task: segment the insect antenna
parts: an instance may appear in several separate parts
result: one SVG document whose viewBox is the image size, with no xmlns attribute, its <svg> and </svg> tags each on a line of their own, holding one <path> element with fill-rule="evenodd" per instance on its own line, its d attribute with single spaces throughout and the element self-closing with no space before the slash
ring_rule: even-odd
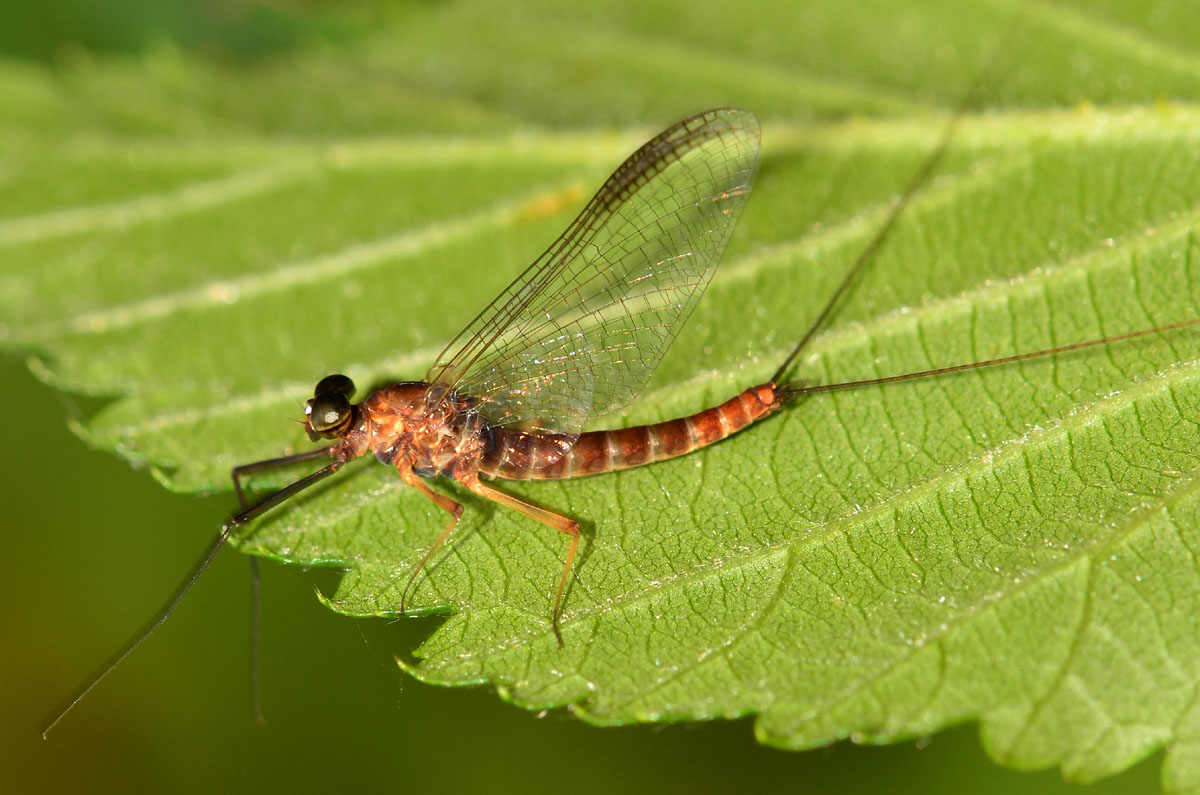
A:
<svg viewBox="0 0 1200 795">
<path fill-rule="evenodd" d="M 335 473 L 344 464 L 340 460 L 334 462 L 276 491 L 230 518 L 222 527 L 218 536 L 157 615 L 153 618 L 104 665 L 51 720 L 46 723 L 41 733 L 44 740 L 62 719 L 160 627 L 168 620 L 212 562 L 235 530 L 247 522 L 312 485 Z M 240 505 L 246 505 L 237 475 L 316 457 L 316 454 L 328 455 L 328 447 L 291 456 L 264 461 L 235 468 L 234 480 Z"/>
</svg>

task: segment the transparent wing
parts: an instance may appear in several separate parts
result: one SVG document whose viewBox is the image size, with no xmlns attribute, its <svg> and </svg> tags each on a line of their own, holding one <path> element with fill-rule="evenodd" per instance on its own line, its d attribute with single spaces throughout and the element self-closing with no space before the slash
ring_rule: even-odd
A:
<svg viewBox="0 0 1200 795">
<path fill-rule="evenodd" d="M 578 434 L 587 420 L 619 410 L 637 397 L 709 282 L 749 193 L 759 160 L 760 134 L 756 117 L 743 109 L 713 109 L 677 122 L 636 151 L 614 173 L 560 237 L 447 346 L 427 376 L 437 399 L 453 390 L 475 400 L 489 422 L 562 437 Z"/>
</svg>

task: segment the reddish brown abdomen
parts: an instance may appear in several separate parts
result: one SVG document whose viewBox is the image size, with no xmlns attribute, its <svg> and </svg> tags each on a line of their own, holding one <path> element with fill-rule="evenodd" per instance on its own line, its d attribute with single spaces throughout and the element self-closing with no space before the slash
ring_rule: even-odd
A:
<svg viewBox="0 0 1200 795">
<path fill-rule="evenodd" d="M 499 428 L 493 429 L 495 444 L 481 462 L 480 473 L 489 477 L 514 480 L 548 480 L 578 477 L 631 468 L 683 455 L 721 440 L 771 413 L 783 402 L 771 383 L 750 388 L 720 405 L 686 417 L 654 424 L 609 431 L 598 431 L 581 434 L 569 452 L 550 465 L 543 464 L 558 454 L 559 448 L 535 435 Z"/>
</svg>

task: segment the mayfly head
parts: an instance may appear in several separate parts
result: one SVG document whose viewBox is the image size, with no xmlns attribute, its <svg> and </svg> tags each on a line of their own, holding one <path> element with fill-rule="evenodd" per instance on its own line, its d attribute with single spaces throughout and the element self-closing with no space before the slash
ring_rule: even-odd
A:
<svg viewBox="0 0 1200 795">
<path fill-rule="evenodd" d="M 345 375 L 334 374 L 320 380 L 314 390 L 314 397 L 307 401 L 305 409 L 305 427 L 310 440 L 316 441 L 322 438 L 333 439 L 344 435 L 351 425 L 354 413 L 350 400 L 356 390 L 353 381 Z"/>
</svg>

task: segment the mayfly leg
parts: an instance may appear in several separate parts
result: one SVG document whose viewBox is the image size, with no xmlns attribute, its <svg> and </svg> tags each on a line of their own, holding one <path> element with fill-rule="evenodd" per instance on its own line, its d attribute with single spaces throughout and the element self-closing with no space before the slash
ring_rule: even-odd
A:
<svg viewBox="0 0 1200 795">
<path fill-rule="evenodd" d="M 168 620 L 213 561 L 220 550 L 239 527 L 312 485 L 337 472 L 343 465 L 343 461 L 335 460 L 326 466 L 270 494 L 248 508 L 244 508 L 224 524 L 218 536 L 157 615 L 113 656 L 42 729 L 43 739 L 78 704 L 161 626 Z M 258 471 L 298 460 L 306 460 L 317 457 L 306 453 L 257 463 L 236 468 L 243 471 Z M 328 448 L 322 448 L 319 452 L 328 456 Z"/>
<path fill-rule="evenodd" d="M 276 458 L 263 460 L 233 467 L 230 471 L 231 478 L 234 484 L 240 511 L 245 511 L 247 507 L 241 480 L 249 474 L 287 467 L 297 463 L 329 456 L 331 446 L 326 446 Z"/>
<path fill-rule="evenodd" d="M 575 558 L 580 538 L 579 523 L 575 520 L 550 510 L 526 502 L 518 498 L 486 485 L 476 477 L 464 484 L 475 494 L 513 509 L 551 528 L 570 536 L 570 543 L 564 566 L 558 584 L 552 614 L 552 628 L 560 650 L 564 645 L 560 625 L 561 603 L 567 580 Z"/>
<path fill-rule="evenodd" d="M 571 537 L 569 548 L 557 588 L 552 613 L 552 626 L 559 648 L 563 646 L 560 624 L 561 603 L 567 580 L 577 552 L 580 535 L 578 522 L 554 511 L 537 506 L 482 483 L 478 476 L 473 474 L 460 480 L 472 493 L 515 510 L 547 526 Z M 462 505 L 452 499 L 433 490 L 415 473 L 409 463 L 405 461 L 397 465 L 402 480 L 414 488 L 450 514 L 450 520 L 442 533 L 412 570 L 402 592 L 399 613 L 404 613 L 408 593 L 419 574 L 455 529 L 463 511 Z"/>
<path fill-rule="evenodd" d="M 414 471 L 408 460 L 401 459 L 396 466 L 403 482 L 414 488 L 440 508 L 450 514 L 450 518 L 443 532 L 412 570 L 401 594 L 399 609 L 400 614 L 404 615 L 407 596 L 414 582 L 438 548 L 448 539 L 461 517 L 463 510 L 462 505 L 450 498 L 437 492 L 427 485 Z"/>
<path fill-rule="evenodd" d="M 257 557 L 249 555 L 251 578 L 251 634 L 250 667 L 251 708 L 255 721 L 260 724 L 265 724 L 261 700 L 261 581 Z M 293 464 L 329 456 L 330 445 L 290 455 L 234 466 L 230 471 L 240 511 L 248 509 L 241 479 L 251 474 L 289 466 Z"/>
</svg>

